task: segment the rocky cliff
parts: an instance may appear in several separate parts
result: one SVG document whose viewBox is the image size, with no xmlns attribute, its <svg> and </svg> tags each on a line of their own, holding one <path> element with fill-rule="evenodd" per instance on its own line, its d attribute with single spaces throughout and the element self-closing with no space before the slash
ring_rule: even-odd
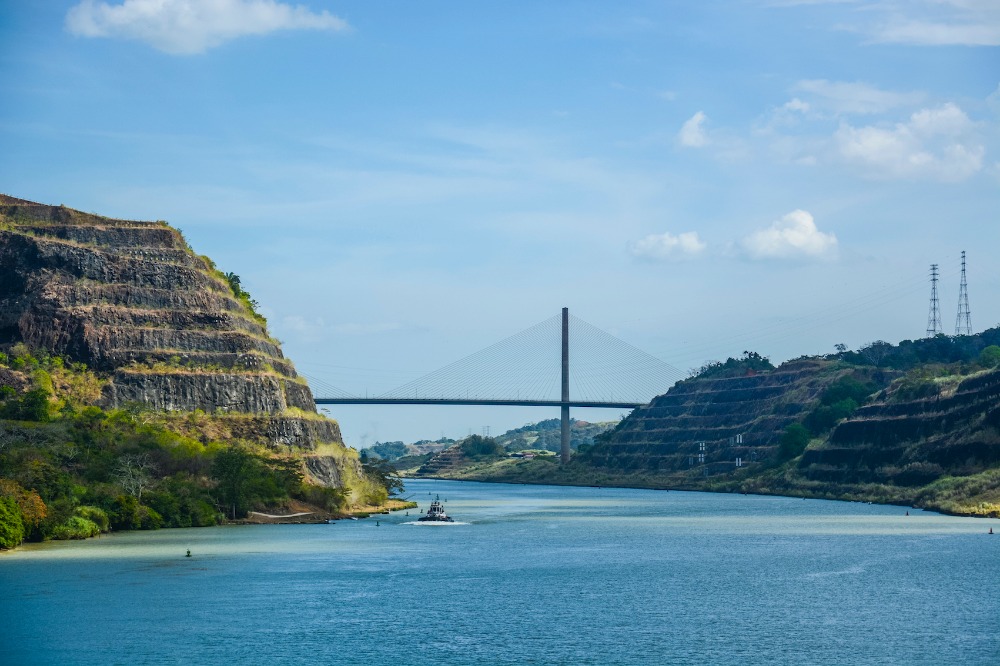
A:
<svg viewBox="0 0 1000 666">
<path fill-rule="evenodd" d="M 905 385 L 897 385 L 884 392 L 872 404 L 862 407 L 850 418 L 838 424 L 827 439 L 805 451 L 799 465 L 803 475 L 810 480 L 844 483 L 891 483 L 897 486 L 920 486 L 946 476 L 957 477 L 980 474 L 1000 464 L 1000 371 L 993 370 L 938 383 L 934 395 L 916 399 L 901 398 Z"/>
<path fill-rule="evenodd" d="M 20 342 L 86 365 L 106 378 L 100 403 L 109 409 L 135 402 L 172 417 L 201 411 L 213 417 L 213 432 L 223 437 L 255 441 L 260 444 L 297 447 L 306 456 L 320 444 L 342 443 L 338 425 L 317 415 L 310 390 L 282 354 L 279 344 L 268 335 L 265 323 L 206 257 L 196 256 L 178 231 L 164 223 L 119 220 L 0 195 L 0 347 Z M 339 484 L 339 475 L 327 473 L 326 483 Z M 316 462 L 308 468 L 328 471 L 331 466 Z"/>
<path fill-rule="evenodd" d="M 732 377 L 693 378 L 679 383 L 645 407 L 636 410 L 599 444 L 587 452 L 585 459 L 593 466 L 631 472 L 675 472 L 698 468 L 699 472 L 731 471 L 738 457 L 748 463 L 767 461 L 775 456 L 778 443 L 786 427 L 805 418 L 827 388 L 843 377 L 868 374 L 820 359 L 805 359 L 786 363 L 775 370 Z"/>
</svg>

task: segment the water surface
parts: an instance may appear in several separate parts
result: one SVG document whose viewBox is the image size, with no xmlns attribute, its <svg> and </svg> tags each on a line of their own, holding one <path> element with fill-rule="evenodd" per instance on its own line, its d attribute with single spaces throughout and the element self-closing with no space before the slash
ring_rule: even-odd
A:
<svg viewBox="0 0 1000 666">
<path fill-rule="evenodd" d="M 408 525 L 418 512 L 324 525 L 246 526 L 131 533 L 80 542 L 31 546 L 0 556 L 0 664 L 611 664 L 1000 664 L 999 533 L 1000 521 L 948 517 L 899 507 L 768 497 L 640 490 L 499 485 L 421 480 L 407 482 L 407 492 L 425 508 L 438 492 L 449 514 L 468 524 L 435 527 Z"/>
</svg>

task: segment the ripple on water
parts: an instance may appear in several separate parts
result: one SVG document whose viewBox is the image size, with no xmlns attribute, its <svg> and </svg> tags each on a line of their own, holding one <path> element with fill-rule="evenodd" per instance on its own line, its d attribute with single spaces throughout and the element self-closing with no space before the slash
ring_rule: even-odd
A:
<svg viewBox="0 0 1000 666">
<path fill-rule="evenodd" d="M 398 514 L 329 525 L 242 526 L 123 534 L 89 541 L 32 546 L 0 557 L 1 663 L 126 664 L 194 663 L 475 664 L 825 663 L 1000 664 L 1000 638 L 993 629 L 1000 614 L 1000 583 L 989 573 L 1000 559 L 1000 538 L 984 535 L 990 525 L 1000 532 L 1000 522 L 957 518 L 895 507 L 768 497 L 651 491 L 411 481 L 407 485 L 419 500 L 439 491 L 462 522 L 433 524 L 467 529 L 391 529 L 403 525 L 429 525 Z"/>
</svg>

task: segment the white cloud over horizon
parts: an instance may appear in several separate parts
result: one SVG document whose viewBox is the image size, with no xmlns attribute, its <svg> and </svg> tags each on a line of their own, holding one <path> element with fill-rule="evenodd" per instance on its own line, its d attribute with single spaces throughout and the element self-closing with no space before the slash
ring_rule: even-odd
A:
<svg viewBox="0 0 1000 666">
<path fill-rule="evenodd" d="M 698 256 L 707 248 L 707 244 L 700 239 L 697 232 L 685 232 L 675 235 L 667 232 L 662 234 L 651 234 L 629 245 L 629 252 L 634 256 L 642 259 L 658 261 L 683 259 Z"/>
<path fill-rule="evenodd" d="M 873 125 L 856 127 L 844 122 L 833 136 L 841 158 L 863 168 L 867 176 L 879 179 L 927 179 L 949 182 L 965 180 L 981 170 L 986 151 L 975 135 L 974 124 L 961 108 L 951 102 L 935 108 L 926 108 L 914 112 L 907 121 L 890 126 Z"/>
<path fill-rule="evenodd" d="M 191 55 L 200 53 L 242 36 L 261 35 L 283 30 L 324 30 L 340 32 L 350 29 L 347 22 L 325 10 L 317 13 L 303 5 L 291 5 L 273 0 L 126 0 L 121 4 L 84 0 L 67 11 L 65 28 L 74 35 L 93 38 L 123 38 L 141 41 L 161 51 L 174 55 Z"/>
<path fill-rule="evenodd" d="M 740 241 L 739 248 L 745 256 L 755 260 L 786 259 L 807 259 L 830 260 L 836 258 L 838 250 L 838 240 L 834 234 L 821 232 L 817 227 L 813 216 L 805 210 L 796 209 L 772 223 L 769 227 L 755 231 Z"/>
</svg>

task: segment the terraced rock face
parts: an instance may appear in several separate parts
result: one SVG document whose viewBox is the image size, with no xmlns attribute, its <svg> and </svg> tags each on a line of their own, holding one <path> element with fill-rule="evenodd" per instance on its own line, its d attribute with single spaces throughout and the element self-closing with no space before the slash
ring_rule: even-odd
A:
<svg viewBox="0 0 1000 666">
<path fill-rule="evenodd" d="M 747 463 L 772 458 L 782 434 L 788 425 L 802 420 L 826 388 L 850 371 L 819 358 L 786 363 L 772 371 L 743 377 L 689 379 L 674 386 L 665 394 L 654 399 L 648 407 L 636 410 L 619 425 L 605 442 L 597 445 L 585 454 L 584 459 L 592 466 L 626 472 L 678 472 L 697 468 L 712 473 L 732 470 L 737 456 Z"/>
<path fill-rule="evenodd" d="M 432 456 L 417 470 L 416 475 L 420 477 L 432 477 L 440 475 L 447 475 L 448 472 L 459 468 L 467 461 L 459 446 L 453 446 L 436 453 Z"/>
<path fill-rule="evenodd" d="M 268 421 L 262 429 L 272 443 L 311 448 L 321 442 L 341 442 L 337 423 L 311 416 L 303 421 L 287 413 L 291 407 L 314 415 L 313 395 L 252 311 L 236 298 L 226 279 L 205 259 L 193 253 L 179 232 L 162 223 L 117 220 L 0 195 L 0 344 L 19 342 L 80 362 L 110 378 L 103 395 L 104 406 L 113 407 L 137 401 L 157 410 L 252 415 Z"/>
<path fill-rule="evenodd" d="M 926 484 L 942 476 L 967 476 L 1000 465 L 1000 371 L 991 371 L 967 378 L 943 394 L 916 400 L 894 400 L 890 391 L 885 400 L 860 408 L 852 418 L 839 424 L 821 446 L 808 449 L 804 454 L 799 468 L 809 480 L 843 483 L 892 483 L 898 486 L 913 486 Z"/>
</svg>

